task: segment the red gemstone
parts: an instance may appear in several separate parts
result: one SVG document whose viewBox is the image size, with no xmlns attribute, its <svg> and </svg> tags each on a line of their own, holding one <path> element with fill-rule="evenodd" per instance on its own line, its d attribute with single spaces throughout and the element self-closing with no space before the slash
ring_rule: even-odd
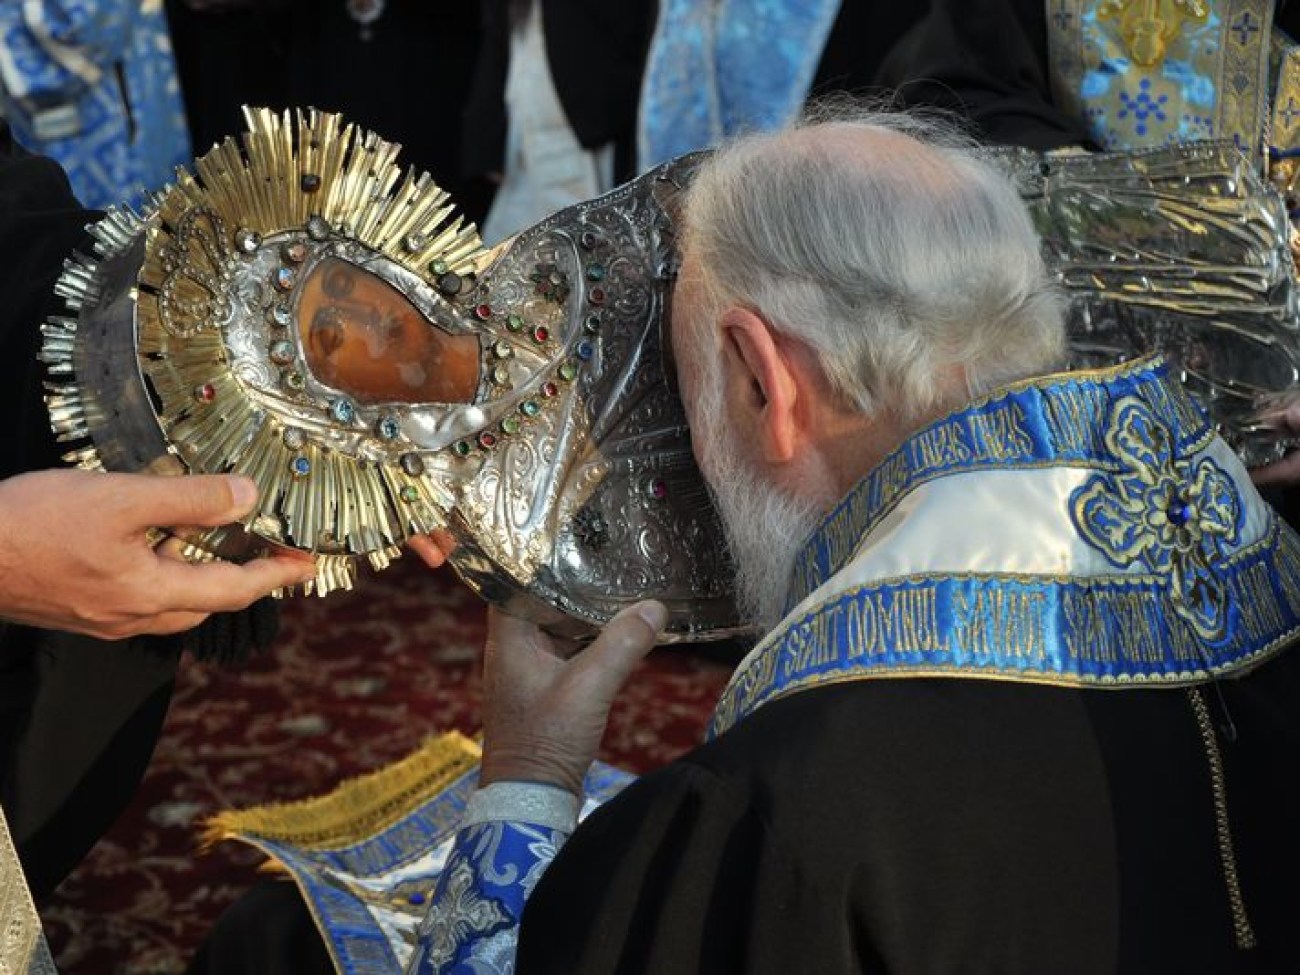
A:
<svg viewBox="0 0 1300 975">
<path fill-rule="evenodd" d="M 488 431 L 484 431 L 479 435 L 478 439 L 479 445 L 485 449 L 490 449 L 495 446 L 497 439 L 495 435 Z"/>
<path fill-rule="evenodd" d="M 490 305 L 486 303 L 484 303 L 477 306 L 475 310 L 476 316 L 481 320 L 486 320 L 490 318 L 492 314 L 492 309 Z"/>
<path fill-rule="evenodd" d="M 588 294 L 590 303 L 594 305 L 600 305 L 604 303 L 606 299 L 606 291 L 601 287 L 593 287 Z"/>
<path fill-rule="evenodd" d="M 206 383 L 196 387 L 194 393 L 196 400 L 202 403 L 210 403 L 215 400 L 216 392 L 215 387 L 210 383 Z"/>
<path fill-rule="evenodd" d="M 544 396 L 548 397 L 555 397 L 558 393 L 558 387 L 556 383 L 548 381 L 542 385 L 541 390 Z"/>
<path fill-rule="evenodd" d="M 550 336 L 549 329 L 544 326 L 537 326 L 533 332 L 533 337 L 536 342 L 541 343 L 546 342 Z"/>
</svg>

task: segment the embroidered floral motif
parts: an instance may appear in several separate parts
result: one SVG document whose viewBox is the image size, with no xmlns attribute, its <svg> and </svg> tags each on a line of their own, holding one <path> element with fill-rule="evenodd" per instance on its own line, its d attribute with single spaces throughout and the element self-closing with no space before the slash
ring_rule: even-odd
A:
<svg viewBox="0 0 1300 975">
<path fill-rule="evenodd" d="M 1232 139 L 1242 146 L 1257 146 L 1267 114 L 1267 100 L 1258 97 L 1260 90 L 1270 87 L 1267 73 L 1269 33 L 1259 14 L 1262 0 L 1177 0 L 1050 0 L 1046 16 L 1054 97 L 1066 113 L 1084 120 L 1091 137 L 1108 150 L 1132 150 L 1209 139 Z M 1150 83 L 1144 100 L 1141 81 Z"/>
<path fill-rule="evenodd" d="M 1163 122 L 1167 120 L 1165 108 L 1168 98 L 1168 94 L 1161 94 L 1153 98 L 1151 92 L 1151 80 L 1143 77 L 1139 84 L 1139 90 L 1136 96 L 1132 95 L 1127 91 L 1119 91 L 1119 97 L 1123 107 L 1118 113 L 1118 119 L 1126 119 L 1131 115 L 1134 120 L 1134 128 L 1137 136 L 1146 136 L 1148 118 L 1153 117 L 1158 121 Z"/>
<path fill-rule="evenodd" d="M 527 899 L 568 835 L 568 830 L 516 820 L 473 821 L 474 797 L 467 808 L 467 824 L 458 831 L 441 879 L 433 894 L 432 904 L 418 931 L 418 943 L 407 971 L 421 975 L 512 975 L 517 929 Z M 532 804 L 535 811 L 544 813 L 555 801 L 547 799 Z M 514 798 L 524 806 L 531 805 L 524 796 Z M 481 810 L 491 808 L 491 801 L 477 807 Z"/>
<path fill-rule="evenodd" d="M 446 881 L 433 908 L 429 911 L 420 927 L 421 941 L 426 947 L 413 970 L 420 972 L 440 972 L 453 961 L 466 943 L 480 939 L 495 930 L 512 923 L 512 916 L 496 902 L 480 896 L 474 866 L 467 860 L 461 859 L 449 864 Z"/>
<path fill-rule="evenodd" d="M 1225 588 L 1209 567 L 1222 559 L 1225 546 L 1236 541 L 1244 511 L 1233 482 L 1217 463 L 1205 456 L 1195 463 L 1177 456 L 1171 431 L 1136 397 L 1125 397 L 1113 405 L 1104 440 L 1110 452 L 1124 466 L 1117 472 L 1093 475 L 1070 499 L 1071 516 L 1080 535 L 1120 568 L 1139 564 L 1152 573 L 1167 577 L 1176 610 L 1205 640 L 1218 641 L 1225 636 L 1228 619 Z"/>
</svg>

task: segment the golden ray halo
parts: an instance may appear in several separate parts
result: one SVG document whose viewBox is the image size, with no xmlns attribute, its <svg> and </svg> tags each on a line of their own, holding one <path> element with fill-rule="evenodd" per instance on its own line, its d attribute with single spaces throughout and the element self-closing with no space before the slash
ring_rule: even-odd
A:
<svg viewBox="0 0 1300 975">
<path fill-rule="evenodd" d="M 290 430 L 233 371 L 219 320 L 233 299 L 231 273 L 250 242 L 322 226 L 432 284 L 439 273 L 473 274 L 484 254 L 476 229 L 457 215 L 446 194 L 427 176 L 397 166 L 398 147 L 331 114 L 310 110 L 278 115 L 265 109 L 245 109 L 248 131 L 240 142 L 229 138 L 194 163 L 194 174 L 178 169 L 176 185 L 155 196 L 142 216 L 128 209 L 112 211 L 92 229 L 94 254 L 70 259 L 56 289 L 73 313 L 45 323 L 42 355 L 51 375 L 47 403 L 60 440 L 82 442 L 93 435 L 97 409 L 76 378 L 78 315 L 101 299 L 103 266 L 146 242 L 134 292 L 134 327 L 139 366 L 158 405 L 157 417 L 172 451 L 190 472 L 232 472 L 250 475 L 262 489 L 259 506 L 244 523 L 256 537 L 312 551 L 317 561 L 316 593 L 352 587 L 358 555 L 382 569 L 398 554 L 404 539 L 440 526 L 453 500 L 417 457 L 413 463 L 387 463 L 350 448 L 345 438 L 321 436 L 329 421 Z M 218 530 L 187 537 L 189 557 L 212 558 L 231 533 Z M 104 468 L 100 450 L 93 444 L 77 446 L 66 458 L 86 468 Z"/>
</svg>

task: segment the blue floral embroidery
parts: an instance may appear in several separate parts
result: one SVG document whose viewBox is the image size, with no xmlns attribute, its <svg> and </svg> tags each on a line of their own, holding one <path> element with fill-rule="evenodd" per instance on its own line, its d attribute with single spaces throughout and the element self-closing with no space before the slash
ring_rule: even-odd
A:
<svg viewBox="0 0 1300 975">
<path fill-rule="evenodd" d="M 1107 17 L 1099 17 L 1100 4 L 1083 11 L 1076 24 L 1057 31 L 1065 42 L 1060 47 L 1075 53 L 1052 66 L 1057 79 L 1066 79 L 1090 133 L 1101 146 L 1112 150 L 1140 148 L 1241 134 L 1218 132 L 1221 94 L 1217 88 L 1220 43 L 1232 43 L 1235 36 L 1249 37 L 1263 28 L 1258 17 L 1234 21 L 1240 35 L 1234 35 L 1212 5 L 1197 10 L 1185 9 L 1175 35 L 1156 45 L 1159 56 L 1145 67 L 1135 59 L 1134 48 L 1120 23 L 1131 4 L 1126 0 L 1115 0 Z M 1149 55 L 1157 51 L 1145 42 L 1141 48 Z M 1204 116 L 1204 124 L 1187 116 Z M 1074 59 L 1081 52 L 1082 64 Z"/>
<path fill-rule="evenodd" d="M 509 924 L 511 920 L 509 913 L 496 901 L 480 896 L 475 884 L 475 872 L 468 860 L 463 859 L 449 864 L 435 897 L 435 907 L 429 911 L 420 927 L 421 939 L 426 948 L 421 952 L 417 971 L 441 972 L 462 953 L 462 948 L 472 941 L 490 934 Z"/>
<path fill-rule="evenodd" d="M 1222 639 L 1227 631 L 1228 615 L 1224 585 L 1208 566 L 1224 557 L 1226 547 L 1237 540 L 1244 510 L 1233 482 L 1217 463 L 1206 456 L 1195 462 L 1176 456 L 1171 432 L 1140 399 L 1126 396 L 1113 406 L 1105 435 L 1106 446 L 1122 466 L 1117 472 L 1094 475 L 1070 497 L 1071 516 L 1082 537 L 1117 566 L 1141 565 L 1150 572 L 1167 578 L 1178 614 L 1211 643 Z"/>
<path fill-rule="evenodd" d="M 419 943 L 407 970 L 414 975 L 512 975 L 518 927 L 526 901 L 568 834 L 527 823 L 495 821 L 462 829 L 457 835 L 447 863 L 430 902 L 431 907 L 419 927 Z"/>
<path fill-rule="evenodd" d="M 1153 117 L 1159 122 L 1167 121 L 1167 116 L 1163 108 L 1169 99 L 1165 93 L 1153 99 L 1150 93 L 1151 81 L 1147 77 L 1140 81 L 1138 94 L 1134 96 L 1125 90 L 1119 92 L 1119 97 L 1123 106 L 1116 116 L 1122 120 L 1132 114 L 1135 121 L 1135 131 L 1138 136 L 1145 136 L 1147 132 L 1147 119 Z"/>
</svg>

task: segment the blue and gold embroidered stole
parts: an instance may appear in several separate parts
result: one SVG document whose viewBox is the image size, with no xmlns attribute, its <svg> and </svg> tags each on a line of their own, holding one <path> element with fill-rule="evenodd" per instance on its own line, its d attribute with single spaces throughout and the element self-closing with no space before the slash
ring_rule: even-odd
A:
<svg viewBox="0 0 1300 975">
<path fill-rule="evenodd" d="M 513 957 L 514 929 L 531 886 L 523 882 L 535 867 L 538 874 L 554 851 L 528 823 L 496 823 L 462 833 L 459 829 L 467 803 L 477 784 L 480 747 L 454 731 L 430 740 L 406 758 L 340 786 L 327 795 L 291 803 L 225 812 L 207 822 L 206 842 L 235 839 L 259 849 L 296 882 L 337 970 L 342 973 L 406 972 L 420 941 L 435 893 L 443 898 L 440 909 L 446 943 L 456 945 L 448 964 L 459 963 L 462 944 L 501 931 Z M 610 798 L 634 777 L 597 761 L 586 778 L 583 815 Z"/>
<path fill-rule="evenodd" d="M 1095 142 L 1107 150 L 1134 150 L 1202 140 L 1232 141 L 1245 152 L 1300 150 L 1300 48 L 1273 26 L 1275 0 L 1045 0 L 1053 99 L 1084 124 Z"/>
<path fill-rule="evenodd" d="M 1121 687 L 1193 684 L 1242 671 L 1279 650 L 1300 631 L 1300 540 L 1259 497 L 1242 465 L 1160 361 L 1146 360 L 1109 370 L 1053 376 L 1012 386 L 926 427 L 899 447 L 832 511 L 806 546 L 796 567 L 790 612 L 737 669 L 716 710 L 710 734 L 720 734 L 765 702 L 823 683 L 869 678 L 952 676 L 1071 686 Z"/>
</svg>

